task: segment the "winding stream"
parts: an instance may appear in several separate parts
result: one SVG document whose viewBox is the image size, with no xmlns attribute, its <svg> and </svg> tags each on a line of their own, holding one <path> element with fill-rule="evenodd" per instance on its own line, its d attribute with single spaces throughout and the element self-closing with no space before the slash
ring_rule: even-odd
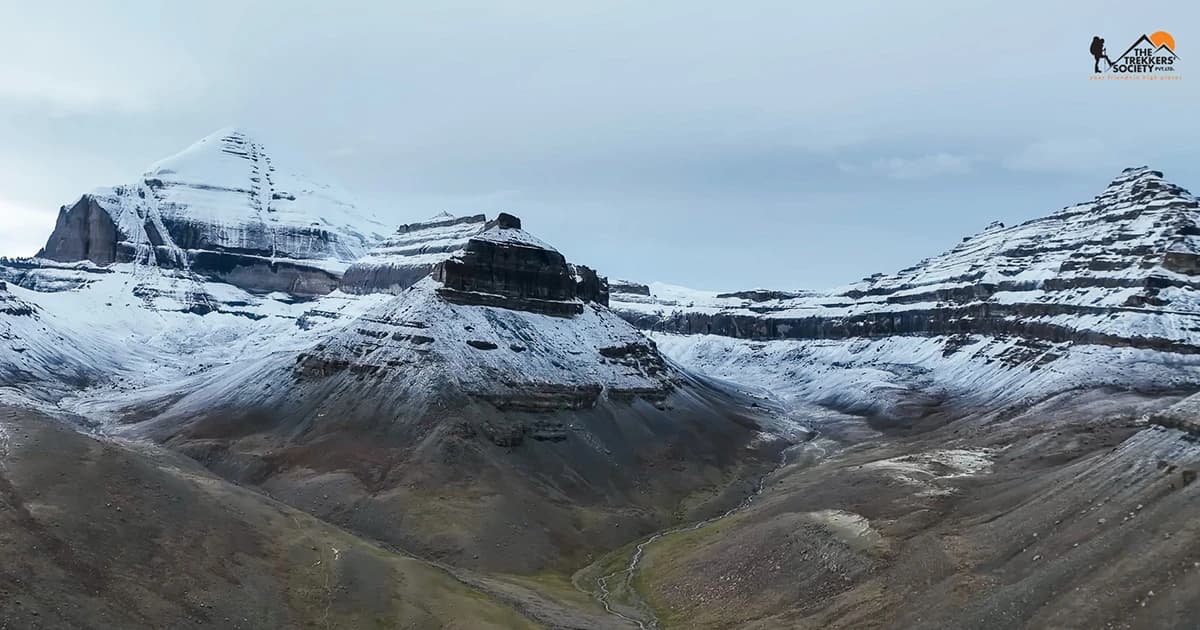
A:
<svg viewBox="0 0 1200 630">
<path fill-rule="evenodd" d="M 625 568 L 601 577 L 597 582 L 599 592 L 596 597 L 608 613 L 630 623 L 634 624 L 641 630 L 657 630 L 660 622 L 645 602 L 640 599 L 633 587 L 632 583 L 647 546 L 663 538 L 680 532 L 693 531 L 746 509 L 762 494 L 765 489 L 769 478 L 788 464 L 788 457 L 793 450 L 804 446 L 816 437 L 815 433 L 808 441 L 790 446 L 783 450 L 778 464 L 759 478 L 756 489 L 738 505 L 725 512 L 710 518 L 657 533 L 637 544 L 629 563 Z M 610 586 L 614 578 L 620 578 L 622 584 L 628 592 L 632 594 L 637 606 L 649 619 L 634 618 L 615 609 L 611 601 L 612 594 Z"/>
</svg>

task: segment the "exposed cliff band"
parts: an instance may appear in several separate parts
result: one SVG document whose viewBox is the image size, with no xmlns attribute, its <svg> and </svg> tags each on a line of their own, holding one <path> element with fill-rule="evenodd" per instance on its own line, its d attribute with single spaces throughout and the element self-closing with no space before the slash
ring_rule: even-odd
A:
<svg viewBox="0 0 1200 630">
<path fill-rule="evenodd" d="M 710 334 L 749 339 L 816 339 L 875 338 L 902 335 L 961 335 L 1016 336 L 1044 341 L 1124 346 L 1184 353 L 1200 352 L 1191 331 L 1200 327 L 1200 319 L 1192 307 L 1200 297 L 1200 204 L 1189 192 L 1164 180 L 1160 172 L 1139 168 L 1126 170 L 1096 199 L 1008 229 L 997 223 L 946 253 L 892 275 L 877 274 L 836 294 L 788 293 L 762 290 L 700 295 L 686 302 L 648 296 L 635 285 L 623 285 L 614 296 L 614 306 L 627 320 L 642 328 L 687 334 Z"/>
</svg>

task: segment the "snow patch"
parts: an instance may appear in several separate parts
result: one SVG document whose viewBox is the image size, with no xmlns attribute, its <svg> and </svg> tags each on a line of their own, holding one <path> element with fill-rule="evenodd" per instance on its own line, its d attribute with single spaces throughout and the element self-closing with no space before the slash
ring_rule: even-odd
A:
<svg viewBox="0 0 1200 630">
<path fill-rule="evenodd" d="M 883 537 L 871 524 L 867 518 L 859 514 L 842 510 L 827 509 L 808 513 L 804 515 L 807 520 L 828 530 L 839 540 L 856 551 L 863 552 L 877 550 L 884 544 Z"/>
<path fill-rule="evenodd" d="M 928 496 L 942 496 L 952 494 L 955 490 L 935 482 L 943 480 L 975 476 L 990 473 L 993 465 L 993 451 L 986 449 L 947 449 L 930 451 L 871 462 L 860 467 L 861 470 L 879 470 L 909 485 L 925 487 L 920 494 Z"/>
</svg>

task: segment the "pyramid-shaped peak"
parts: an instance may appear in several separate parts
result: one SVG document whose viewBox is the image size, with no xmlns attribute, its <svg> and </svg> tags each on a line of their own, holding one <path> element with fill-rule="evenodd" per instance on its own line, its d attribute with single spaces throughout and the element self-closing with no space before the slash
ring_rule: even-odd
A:
<svg viewBox="0 0 1200 630">
<path fill-rule="evenodd" d="M 228 139 L 236 139 L 253 140 L 255 135 L 247 128 L 240 126 L 227 126 L 213 131 L 197 142 L 218 141 L 224 141 Z"/>
<path fill-rule="evenodd" d="M 46 258 L 67 263 L 85 259 L 100 265 L 129 262 L 183 267 L 224 280 L 229 269 L 238 269 L 238 285 L 253 290 L 283 290 L 299 294 L 324 294 L 336 287 L 339 274 L 383 238 L 388 227 L 358 209 L 348 193 L 336 186 L 315 180 L 297 169 L 297 161 L 266 149 L 243 128 L 227 127 L 215 131 L 177 153 L 155 163 L 132 183 L 97 189 L 61 211 L 61 216 L 43 251 Z M 292 275 L 276 273 L 271 267 L 283 261 L 292 266 Z"/>
<path fill-rule="evenodd" d="M 236 164 L 238 160 L 256 162 L 261 159 L 267 161 L 271 160 L 262 143 L 255 139 L 255 135 L 243 128 L 231 126 L 216 130 L 193 143 L 181 151 L 155 162 L 147 169 L 146 174 L 150 175 L 166 172 L 176 172 L 200 167 L 202 174 L 220 174 L 221 170 L 210 170 L 220 163 Z"/>
</svg>

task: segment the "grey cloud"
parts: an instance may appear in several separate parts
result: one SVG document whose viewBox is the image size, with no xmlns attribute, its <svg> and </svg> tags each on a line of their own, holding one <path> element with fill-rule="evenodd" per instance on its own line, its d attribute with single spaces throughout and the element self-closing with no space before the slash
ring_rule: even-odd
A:
<svg viewBox="0 0 1200 630">
<path fill-rule="evenodd" d="M 971 171 L 974 159 L 968 156 L 957 155 L 944 152 L 909 158 L 895 157 L 875 160 L 865 166 L 848 163 L 839 163 L 839 169 L 844 173 L 856 175 L 869 175 L 878 174 L 892 179 L 903 180 L 921 179 L 949 175 L 963 174 Z"/>
<path fill-rule="evenodd" d="M 1025 147 L 1015 154 L 1004 160 L 1004 166 L 1015 170 L 1056 173 L 1069 172 L 1087 172 L 1106 167 L 1111 168 L 1121 164 L 1121 152 L 1115 151 L 1098 138 L 1057 138 L 1035 142 Z"/>
<path fill-rule="evenodd" d="M 1200 137 L 1191 109 L 1200 98 L 1200 84 L 1187 80 L 1162 85 L 1088 81 L 1092 61 L 1084 44 L 1096 31 L 1115 41 L 1133 37 L 1122 3 L 1072 1 L 1024 7 L 939 1 L 923 4 L 752 2 L 464 2 L 339 3 L 214 0 L 198 4 L 135 0 L 117 4 L 49 0 L 4 6 L 0 45 L 0 197 L 43 218 L 91 187 L 129 181 L 150 163 L 227 124 L 247 126 L 288 144 L 386 219 L 400 224 L 438 212 L 512 211 L 569 255 L 612 274 L 720 289 L 756 284 L 784 288 L 828 286 L 911 264 L 996 219 L 1018 221 L 1094 195 L 1122 165 L 1152 163 L 1184 186 L 1200 187 L 1200 167 L 1188 150 Z M 1200 8 L 1179 2 L 1154 16 L 1165 25 L 1196 24 Z M 1044 143 L 1098 137 L 1108 149 L 1105 159 L 1084 159 L 1089 150 Z"/>
</svg>

